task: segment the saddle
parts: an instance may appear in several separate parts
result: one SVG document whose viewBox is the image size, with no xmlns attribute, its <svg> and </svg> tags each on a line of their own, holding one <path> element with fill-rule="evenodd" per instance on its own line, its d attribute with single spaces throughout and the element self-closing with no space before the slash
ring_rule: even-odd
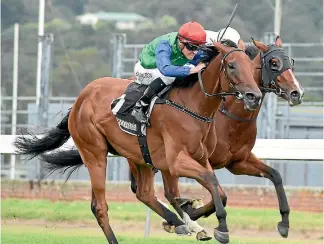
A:
<svg viewBox="0 0 324 244">
<path fill-rule="evenodd" d="M 148 125 L 142 124 L 136 120 L 131 113 L 136 103 L 140 98 L 143 94 L 147 87 L 146 85 L 139 84 L 135 82 L 131 82 L 127 87 L 123 95 L 112 102 L 111 107 L 113 113 L 116 117 L 119 126 L 122 131 L 131 135 L 138 136 L 141 134 L 146 134 L 144 129 L 144 125 L 146 126 L 150 126 L 150 122 Z M 153 108 L 154 104 L 165 104 L 170 90 L 171 86 L 167 86 L 164 90 L 160 92 L 157 96 L 152 99 L 150 104 L 145 115 L 149 118 Z M 138 129 L 141 128 L 141 130 Z"/>
</svg>

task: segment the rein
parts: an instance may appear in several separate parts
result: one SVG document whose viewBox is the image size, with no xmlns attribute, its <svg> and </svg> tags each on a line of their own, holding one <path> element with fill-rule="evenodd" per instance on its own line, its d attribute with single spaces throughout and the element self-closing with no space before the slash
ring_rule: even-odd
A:
<svg viewBox="0 0 324 244">
<path fill-rule="evenodd" d="M 233 114 L 226 110 L 225 106 L 222 102 L 220 109 L 219 107 L 219 111 L 231 118 L 235 120 L 237 120 L 243 122 L 249 122 L 254 121 L 258 118 L 256 117 L 254 117 L 250 119 L 241 118 Z"/>
<path fill-rule="evenodd" d="M 241 95 L 240 92 L 223 92 L 211 94 L 207 92 L 206 91 L 203 84 L 202 75 L 202 71 L 199 71 L 198 74 L 198 78 L 201 89 L 205 96 L 209 97 L 220 96 L 224 99 L 226 95 L 227 96 L 232 95 L 238 97 L 236 98 L 241 99 Z M 230 54 L 236 51 L 243 52 L 245 51 L 240 49 L 234 48 L 236 49 L 234 49 L 227 53 L 222 57 L 221 63 L 222 65 L 221 72 L 223 71 L 227 80 L 229 81 L 230 85 L 232 85 L 231 80 L 228 75 L 224 66 L 224 61 L 229 55 Z"/>
<path fill-rule="evenodd" d="M 170 106 L 175 108 L 185 113 L 198 120 L 206 123 L 210 123 L 215 121 L 217 119 L 214 117 L 206 117 L 198 114 L 192 111 L 184 106 L 181 105 L 175 102 L 170 100 L 166 100 L 166 104 L 170 105 Z"/>
</svg>

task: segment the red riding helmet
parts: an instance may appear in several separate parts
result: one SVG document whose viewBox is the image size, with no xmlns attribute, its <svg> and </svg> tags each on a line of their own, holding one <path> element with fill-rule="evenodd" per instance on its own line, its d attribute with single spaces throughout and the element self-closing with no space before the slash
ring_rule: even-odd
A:
<svg viewBox="0 0 324 244">
<path fill-rule="evenodd" d="M 207 43 L 206 42 L 206 32 L 203 26 L 197 22 L 193 21 L 185 23 L 181 26 L 178 32 L 178 36 L 180 40 L 185 40 L 192 43 L 198 45 Z"/>
</svg>

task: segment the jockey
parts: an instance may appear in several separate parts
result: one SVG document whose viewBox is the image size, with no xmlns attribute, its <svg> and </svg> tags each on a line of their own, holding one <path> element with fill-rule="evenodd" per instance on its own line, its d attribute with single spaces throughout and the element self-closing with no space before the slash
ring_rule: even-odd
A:
<svg viewBox="0 0 324 244">
<path fill-rule="evenodd" d="M 135 66 L 134 71 L 136 79 L 135 82 L 148 86 L 143 95 L 136 103 L 132 114 L 138 122 L 146 123 L 147 119 L 144 113 L 152 98 L 163 90 L 167 86 L 172 84 L 177 77 L 185 77 L 198 72 L 205 67 L 205 64 L 199 62 L 200 57 L 203 53 L 199 50 L 200 46 L 206 44 L 206 32 L 202 25 L 196 22 L 190 21 L 181 26 L 178 32 L 172 32 L 156 38 L 144 47 L 139 56 L 139 60 Z M 192 64 L 191 66 L 187 64 Z"/>
<path fill-rule="evenodd" d="M 214 31 L 206 30 L 206 47 L 212 46 L 214 45 L 213 42 L 215 41 L 219 42 L 219 41 L 227 39 L 232 41 L 237 45 L 239 46 L 242 45 L 244 46 L 244 41 L 242 40 L 240 35 L 238 31 L 235 29 L 231 27 L 229 27 L 225 30 L 225 28 L 223 28 L 216 32 Z"/>
</svg>

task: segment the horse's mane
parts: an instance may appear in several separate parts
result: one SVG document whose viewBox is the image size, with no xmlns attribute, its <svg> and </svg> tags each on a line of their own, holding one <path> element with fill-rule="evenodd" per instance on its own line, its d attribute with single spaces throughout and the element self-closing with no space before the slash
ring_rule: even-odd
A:
<svg viewBox="0 0 324 244">
<path fill-rule="evenodd" d="M 172 87 L 181 88 L 189 88 L 193 86 L 198 80 L 198 74 L 196 73 L 194 74 L 192 74 L 184 78 L 176 78 L 176 79 L 173 84 Z M 207 63 L 207 64 L 211 63 L 214 58 L 219 54 L 219 51 L 213 46 L 211 46 L 204 50 L 206 55 L 203 56 L 201 60 L 203 62 Z M 226 46 L 231 47 L 238 48 L 238 47 L 235 42 L 232 41 L 228 39 L 221 41 L 222 44 Z"/>
</svg>

